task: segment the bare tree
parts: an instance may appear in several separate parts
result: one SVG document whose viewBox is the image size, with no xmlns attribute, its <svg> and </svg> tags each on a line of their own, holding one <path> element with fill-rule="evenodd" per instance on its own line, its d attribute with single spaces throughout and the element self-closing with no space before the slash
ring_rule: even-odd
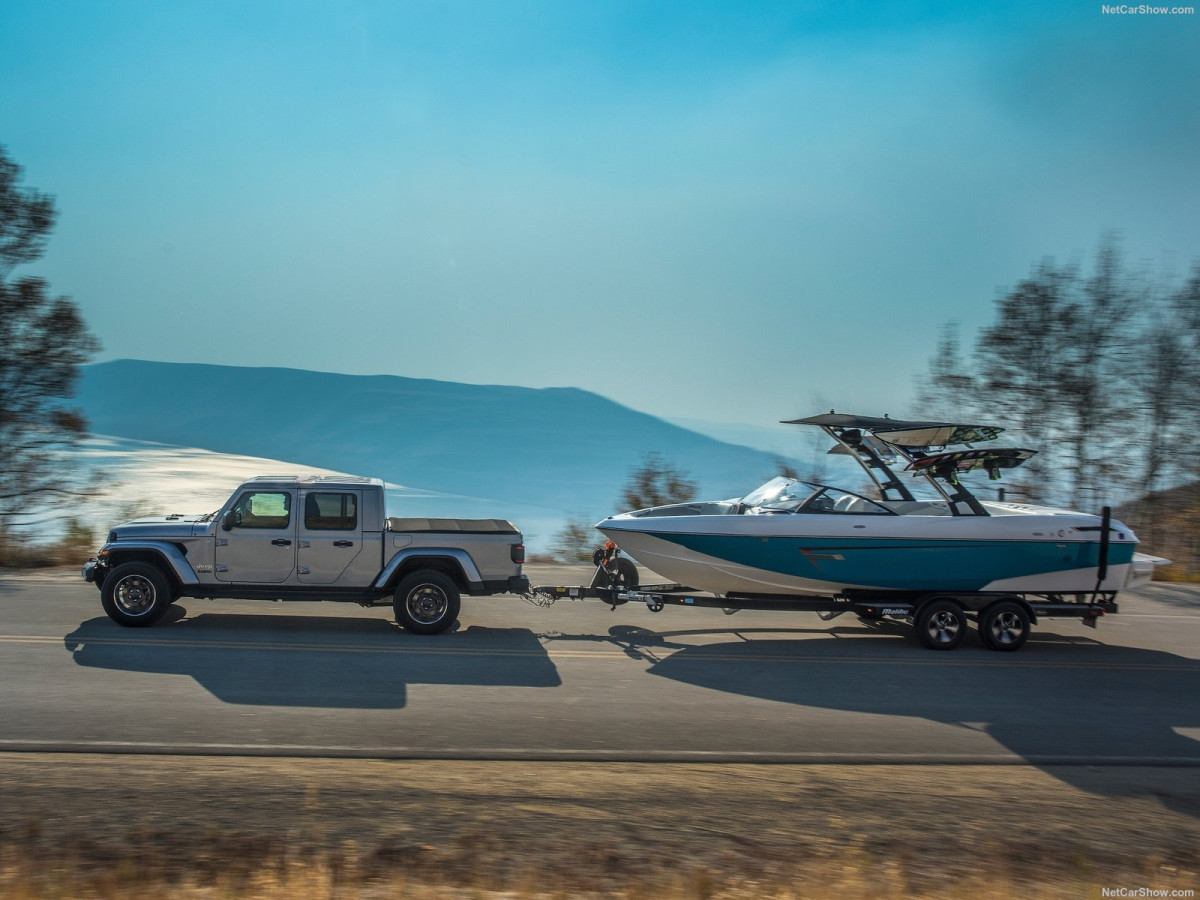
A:
<svg viewBox="0 0 1200 900">
<path fill-rule="evenodd" d="M 1200 261 L 1194 265 L 1190 278 L 1170 299 L 1170 327 L 1178 337 L 1183 363 L 1175 389 L 1175 395 L 1179 412 L 1178 423 L 1181 429 L 1194 422 L 1200 411 Z M 1179 434 L 1173 436 L 1177 451 L 1173 458 L 1180 474 L 1187 480 L 1200 480 L 1200 443 Z"/>
<path fill-rule="evenodd" d="M 1150 296 L 1146 281 L 1126 271 L 1117 239 L 1110 234 L 1101 239 L 1093 275 L 1071 291 L 1063 310 L 1064 338 L 1068 364 L 1059 375 L 1060 406 L 1068 418 L 1067 441 L 1070 447 L 1071 501 L 1076 508 L 1101 502 L 1101 486 L 1117 481 L 1125 469 L 1116 450 L 1128 443 L 1116 424 L 1129 421 L 1132 411 L 1127 387 L 1126 356 L 1134 316 Z"/>
<path fill-rule="evenodd" d="M 1054 450 L 1061 430 L 1062 377 L 1070 363 L 1068 296 L 1079 277 L 1073 266 L 1059 267 L 1051 260 L 1044 260 L 1014 289 L 997 299 L 995 322 L 979 334 L 974 356 L 979 373 L 975 391 L 986 404 L 989 416 L 1024 435 L 1041 453 L 1014 478 L 1014 487 L 1032 497 L 1044 497 L 1049 490 L 1057 460 Z"/>
<path fill-rule="evenodd" d="M 1199 363 L 1174 323 L 1162 315 L 1156 315 L 1139 344 L 1141 349 L 1140 364 L 1131 369 L 1132 379 L 1138 393 L 1145 424 L 1142 446 L 1143 460 L 1140 481 L 1140 493 L 1149 495 L 1159 488 L 1163 480 L 1184 458 L 1179 454 L 1183 444 L 1179 431 L 1187 406 L 1180 402 L 1180 393 L 1186 391 L 1195 366 Z"/>
<path fill-rule="evenodd" d="M 773 477 L 782 477 L 794 480 L 799 480 L 801 476 L 798 471 L 788 460 L 783 457 L 777 455 L 774 457 L 775 469 L 775 473 Z M 823 480 L 814 476 L 806 480 L 817 481 Z"/>
<path fill-rule="evenodd" d="M 551 548 L 551 554 L 556 562 L 568 564 L 578 564 L 591 563 L 593 551 L 597 545 L 603 541 L 603 535 L 596 531 L 589 519 L 579 516 L 574 516 L 555 534 Z"/>
<path fill-rule="evenodd" d="M 57 216 L 52 197 L 29 188 L 21 188 L 22 168 L 7 157 L 4 147 L 0 144 L 0 280 L 6 280 L 14 267 L 40 258 Z"/>
<path fill-rule="evenodd" d="M 1136 416 L 1129 384 L 1131 329 L 1151 296 L 1147 280 L 1126 270 L 1116 237 L 1109 235 L 1100 240 L 1093 273 L 1085 278 L 1077 264 L 1058 265 L 1052 258 L 1041 261 L 1016 287 L 997 297 L 993 322 L 979 332 L 968 368 L 953 324 L 944 329 L 926 375 L 918 384 L 918 408 L 921 414 L 955 418 L 978 417 L 996 421 L 1020 433 L 1041 453 L 1014 476 L 1014 488 L 1041 499 L 1065 485 L 1071 503 L 1080 508 L 1100 502 L 1102 491 L 1128 469 L 1118 449 L 1130 449 L 1121 439 L 1134 430 L 1117 427 Z"/>
<path fill-rule="evenodd" d="M 1176 561 L 1185 572 L 1196 558 L 1194 548 L 1200 533 L 1194 514 L 1200 475 L 1200 456 L 1190 433 L 1200 410 L 1200 266 L 1195 267 L 1189 280 L 1165 301 L 1152 304 L 1148 312 L 1146 329 L 1136 345 L 1139 351 L 1131 361 L 1130 370 L 1140 414 L 1139 440 L 1142 459 L 1139 488 L 1142 501 L 1131 505 L 1132 524 L 1149 546 L 1184 557 Z M 1190 533 L 1190 546 L 1184 539 Z"/>
<path fill-rule="evenodd" d="M 660 454 L 652 452 L 644 455 L 642 464 L 632 471 L 621 497 L 621 507 L 626 510 L 639 509 L 689 501 L 695 497 L 697 485 L 684 472 L 663 460 Z"/>
<path fill-rule="evenodd" d="M 1166 540 L 1185 548 L 1181 534 L 1200 539 L 1200 528 L 1190 516 L 1200 482 L 1200 451 L 1189 433 L 1200 412 L 1200 263 L 1176 292 L 1154 286 L 1144 273 L 1126 267 L 1117 237 L 1108 234 L 1100 239 L 1091 273 L 1085 276 L 1078 265 L 1043 260 L 1022 283 L 997 298 L 994 322 L 980 331 L 967 367 L 952 325 L 946 327 L 918 389 L 918 415 L 958 416 L 958 409 L 1022 431 L 1040 455 L 1016 473 L 1015 487 L 1040 498 L 1064 489 L 1075 508 L 1089 508 L 1132 488 L 1143 498 L 1126 506 L 1132 524 L 1154 545 Z M 1184 548 L 1185 570 L 1195 562 L 1195 553 Z"/>
<path fill-rule="evenodd" d="M 962 354 L 959 322 L 949 322 L 942 326 L 935 355 L 930 359 L 927 372 L 917 380 L 914 406 L 919 416 L 951 420 L 975 417 L 979 386 L 976 378 L 969 372 Z"/>
<path fill-rule="evenodd" d="M 65 297 L 51 298 L 45 281 L 36 277 L 10 278 L 14 267 L 40 257 L 56 218 L 52 199 L 46 195 L 20 186 L 22 172 L 0 146 L 0 531 L 20 523 L 32 505 L 45 503 L 70 492 L 72 468 L 64 453 L 87 431 L 83 414 L 65 403 L 73 394 L 80 367 L 99 347 L 73 303 Z"/>
</svg>

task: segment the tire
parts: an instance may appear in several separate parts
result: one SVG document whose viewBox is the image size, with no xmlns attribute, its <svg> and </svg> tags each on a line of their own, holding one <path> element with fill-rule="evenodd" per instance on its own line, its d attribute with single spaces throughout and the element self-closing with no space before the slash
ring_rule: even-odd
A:
<svg viewBox="0 0 1200 900">
<path fill-rule="evenodd" d="M 1022 604 L 1014 601 L 1000 601 L 988 607 L 979 615 L 978 628 L 981 639 L 985 646 L 992 650 L 1009 652 L 1017 650 L 1025 643 L 1031 633 L 1031 620 L 1028 612 Z"/>
<path fill-rule="evenodd" d="M 639 574 L 633 562 L 620 555 L 615 561 L 615 578 L 613 573 L 609 573 L 598 566 L 591 585 L 593 587 L 620 589 L 636 589 L 640 584 Z"/>
<path fill-rule="evenodd" d="M 915 624 L 919 638 L 926 647 L 936 650 L 953 650 L 963 641 L 968 629 L 968 623 L 965 612 L 957 602 L 948 598 L 930 600 L 920 609 L 916 617 Z"/>
<path fill-rule="evenodd" d="M 141 562 L 130 562 L 115 567 L 104 580 L 101 590 L 102 605 L 107 615 L 118 624 L 128 627 L 145 627 L 153 624 L 161 618 L 173 601 L 173 595 L 166 577 L 155 565 Z"/>
<path fill-rule="evenodd" d="M 452 580 L 442 572 L 430 568 L 410 573 L 401 580 L 394 593 L 393 606 L 396 621 L 406 630 L 418 634 L 435 634 L 443 632 L 457 620 L 461 605 L 459 590 Z"/>
</svg>

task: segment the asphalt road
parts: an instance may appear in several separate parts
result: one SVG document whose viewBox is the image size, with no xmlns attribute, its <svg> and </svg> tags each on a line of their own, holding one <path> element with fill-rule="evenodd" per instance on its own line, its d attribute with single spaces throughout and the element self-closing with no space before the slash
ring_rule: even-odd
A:
<svg viewBox="0 0 1200 900">
<path fill-rule="evenodd" d="M 367 609 L 345 604 L 181 600 L 162 623 L 148 629 L 122 629 L 102 615 L 97 590 L 81 581 L 37 575 L 0 578 L 0 751 L 18 750 L 397 758 L 568 759 L 705 761 L 1200 764 L 1200 588 L 1158 585 L 1121 596 L 1122 610 L 1092 630 L 1075 621 L 1053 620 L 1038 625 L 1025 649 L 1011 655 L 986 651 L 973 633 L 955 652 L 929 652 L 900 624 L 867 625 L 847 615 L 827 623 L 810 614 L 668 608 L 657 616 L 634 604 L 612 610 L 598 601 L 563 601 L 542 610 L 513 597 L 465 599 L 457 631 L 430 637 L 407 634 L 392 623 L 390 607 Z M 571 582 L 583 574 L 530 567 L 533 581 Z"/>
</svg>

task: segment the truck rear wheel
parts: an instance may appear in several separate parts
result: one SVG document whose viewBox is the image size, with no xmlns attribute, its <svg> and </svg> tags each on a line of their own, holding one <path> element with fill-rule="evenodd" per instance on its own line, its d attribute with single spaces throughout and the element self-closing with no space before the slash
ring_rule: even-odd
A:
<svg viewBox="0 0 1200 900">
<path fill-rule="evenodd" d="M 918 612 L 915 622 L 918 635 L 927 648 L 938 650 L 951 650 L 958 646 L 966 635 L 968 624 L 966 615 L 961 606 L 952 599 L 943 597 L 930 600 Z"/>
<path fill-rule="evenodd" d="M 395 590 L 393 607 L 396 620 L 405 630 L 420 634 L 436 634 L 448 629 L 457 619 L 461 606 L 459 590 L 450 578 L 436 569 L 417 570 L 403 578 Z"/>
<path fill-rule="evenodd" d="M 979 618 L 978 627 L 981 640 L 989 649 L 1000 651 L 1015 651 L 1023 645 L 1030 635 L 1031 625 L 1029 614 L 1021 604 L 1014 601 L 1000 601 L 985 609 Z"/>
<path fill-rule="evenodd" d="M 102 607 L 112 620 L 126 627 L 142 627 L 152 625 L 160 619 L 172 601 L 172 594 L 166 578 L 158 568 L 150 564 L 141 562 L 130 562 L 115 567 L 104 580 L 101 590 Z"/>
</svg>

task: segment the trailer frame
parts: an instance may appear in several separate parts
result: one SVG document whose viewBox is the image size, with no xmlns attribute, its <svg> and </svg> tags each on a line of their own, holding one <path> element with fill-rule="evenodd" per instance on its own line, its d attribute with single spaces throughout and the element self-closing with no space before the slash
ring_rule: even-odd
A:
<svg viewBox="0 0 1200 900">
<path fill-rule="evenodd" d="M 596 573 L 590 586 L 533 586 L 530 596 L 547 606 L 560 599 L 578 600 L 600 599 L 614 608 L 632 602 L 643 604 L 651 613 L 659 613 L 668 606 L 718 608 L 730 615 L 741 610 L 815 612 L 825 622 L 850 612 L 865 620 L 893 619 L 912 625 L 923 644 L 930 649 L 950 650 L 960 645 L 973 621 L 986 648 L 999 651 L 1016 651 L 1027 641 L 1032 627 L 1041 619 L 1076 618 L 1093 629 L 1100 617 L 1119 612 L 1115 591 L 1052 594 L 934 591 L 923 592 L 846 590 L 834 596 L 817 595 L 737 593 L 718 595 L 675 583 L 639 585 L 635 566 L 610 542 L 595 552 Z"/>
</svg>

